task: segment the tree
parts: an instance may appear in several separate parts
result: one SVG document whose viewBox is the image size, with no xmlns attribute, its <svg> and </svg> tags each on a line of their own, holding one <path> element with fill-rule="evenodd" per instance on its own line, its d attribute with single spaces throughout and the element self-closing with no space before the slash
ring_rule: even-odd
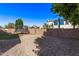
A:
<svg viewBox="0 0 79 59">
<path fill-rule="evenodd" d="M 51 11 L 55 11 L 53 12 L 57 13 L 58 16 L 63 16 L 61 15 L 62 7 L 61 5 L 63 4 L 52 4 L 52 6 Z M 60 30 L 60 18 L 58 18 L 58 27 Z"/>
<path fill-rule="evenodd" d="M 5 28 L 15 28 L 15 24 L 13 23 L 8 23 L 8 25 L 5 25 Z"/>
<path fill-rule="evenodd" d="M 17 19 L 15 23 L 15 28 L 18 29 L 23 29 L 23 23 L 22 19 Z"/>
<path fill-rule="evenodd" d="M 1 25 L 0 28 L 3 28 Z"/>
<path fill-rule="evenodd" d="M 79 24 L 78 20 L 79 18 L 79 4 L 69 3 L 60 3 L 58 4 L 52 4 L 52 6 L 51 11 L 52 11 L 56 12 L 59 16 L 63 16 L 65 20 L 71 22 L 71 23 L 75 29 L 75 25 Z"/>
<path fill-rule="evenodd" d="M 43 27 L 44 29 L 48 29 L 48 24 L 44 23 Z"/>
</svg>

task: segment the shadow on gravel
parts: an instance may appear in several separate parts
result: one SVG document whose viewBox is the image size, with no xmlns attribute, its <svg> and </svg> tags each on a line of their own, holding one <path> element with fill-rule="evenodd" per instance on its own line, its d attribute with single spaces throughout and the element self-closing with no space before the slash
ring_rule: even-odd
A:
<svg viewBox="0 0 79 59">
<path fill-rule="evenodd" d="M 16 45 L 20 43 L 21 43 L 19 36 L 17 34 L 17 39 L 5 39 L 7 40 L 3 39 L 2 41 L 0 38 L 0 55 L 1 55 Z M 6 33 L 6 35 L 13 35 L 11 34 L 10 34 Z M 2 33 L 3 35 L 5 32 Z M 0 34 L 1 34 L 1 33 L 0 33 Z"/>
<path fill-rule="evenodd" d="M 18 39 L 10 40 L 0 40 L 0 55 L 4 53 L 16 45 L 22 42 L 20 40 L 18 37 Z"/>
<path fill-rule="evenodd" d="M 67 38 L 62 38 L 45 35 L 49 32 L 47 31 L 45 32 L 44 32 L 43 36 L 36 39 L 35 38 L 35 42 L 33 42 L 39 46 L 35 47 L 39 50 L 32 50 L 39 56 L 79 56 L 79 39 L 67 39 L 69 38 L 65 39 Z"/>
</svg>

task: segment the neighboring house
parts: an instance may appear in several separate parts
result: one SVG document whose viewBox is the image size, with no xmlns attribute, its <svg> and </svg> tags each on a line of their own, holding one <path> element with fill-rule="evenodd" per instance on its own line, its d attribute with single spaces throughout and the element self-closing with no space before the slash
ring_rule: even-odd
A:
<svg viewBox="0 0 79 59">
<path fill-rule="evenodd" d="M 40 27 L 38 26 L 34 25 L 30 28 L 38 29 Z"/>
<path fill-rule="evenodd" d="M 43 29 L 43 25 L 42 25 L 38 27 L 40 28 L 38 29 Z"/>
<path fill-rule="evenodd" d="M 68 22 L 64 20 L 60 20 L 60 28 L 67 28 L 68 29 L 73 28 L 73 27 L 70 22 Z M 59 23 L 58 20 L 48 20 L 47 23 L 50 27 L 51 28 L 58 28 Z M 51 27 L 51 25 L 52 25 L 52 26 Z M 76 25 L 76 27 L 77 27 L 77 26 Z"/>
</svg>

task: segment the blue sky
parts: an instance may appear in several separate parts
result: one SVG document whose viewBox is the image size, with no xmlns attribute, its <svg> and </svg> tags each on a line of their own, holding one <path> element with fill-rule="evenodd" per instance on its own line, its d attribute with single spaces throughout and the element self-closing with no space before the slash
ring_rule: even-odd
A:
<svg viewBox="0 0 79 59">
<path fill-rule="evenodd" d="M 17 4 L 13 3 L 14 4 L 10 3 L 9 4 L 7 3 L 8 4 L 3 3 L 5 4 L 0 4 L 0 25 L 3 26 L 9 23 L 9 22 L 13 22 L 14 23 L 16 19 L 21 18 L 23 21 L 25 26 L 26 25 L 30 26 L 34 25 L 38 25 L 38 26 L 43 24 L 43 23 L 47 22 L 48 19 L 57 19 L 58 17 L 56 14 L 50 11 L 51 5 L 50 3 L 18 3 L 20 4 L 16 3 Z"/>
</svg>

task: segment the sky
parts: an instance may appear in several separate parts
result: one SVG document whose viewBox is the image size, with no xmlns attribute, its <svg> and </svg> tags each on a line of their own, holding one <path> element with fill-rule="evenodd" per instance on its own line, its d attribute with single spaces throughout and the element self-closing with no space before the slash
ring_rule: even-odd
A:
<svg viewBox="0 0 79 59">
<path fill-rule="evenodd" d="M 58 17 L 57 14 L 53 12 L 51 12 L 50 7 L 51 9 L 51 4 L 49 3 L 0 3 L 0 25 L 3 26 L 9 23 L 10 22 L 15 23 L 16 19 L 21 18 L 23 20 L 24 24 L 25 25 L 30 26 L 35 25 L 39 26 L 44 24 L 46 22 L 48 22 L 46 21 L 50 19 L 53 20 L 58 19 L 59 15 Z"/>
</svg>

